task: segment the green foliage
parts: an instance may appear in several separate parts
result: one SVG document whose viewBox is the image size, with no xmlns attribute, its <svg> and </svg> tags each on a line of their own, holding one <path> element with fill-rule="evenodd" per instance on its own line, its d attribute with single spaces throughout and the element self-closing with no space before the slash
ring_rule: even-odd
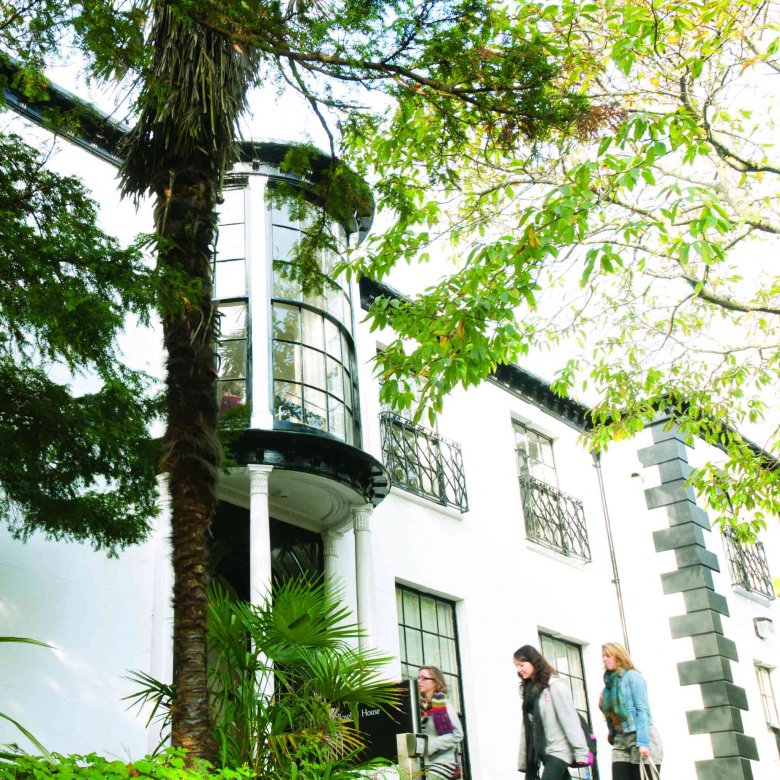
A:
<svg viewBox="0 0 780 780">
<path fill-rule="evenodd" d="M 551 131 L 541 143 L 500 145 L 486 127 L 470 121 L 469 132 L 453 136 L 453 148 L 435 124 L 429 134 L 426 107 L 392 113 L 386 120 L 346 126 L 349 160 L 376 183 L 378 207 L 392 213 L 396 221 L 385 233 L 371 237 L 365 253 L 351 258 L 351 272 L 381 278 L 402 259 L 412 263 L 431 256 L 449 257 L 458 269 L 410 301 L 376 300 L 370 314 L 374 327 L 393 328 L 398 335 L 377 358 L 377 373 L 384 379 L 383 400 L 401 407 L 411 402 L 403 378 L 416 375 L 422 384 L 420 413 L 439 411 L 447 392 L 482 381 L 497 364 L 547 352 L 557 362 L 556 391 L 594 401 L 592 448 L 635 433 L 666 412 L 685 434 L 702 438 L 725 452 L 725 458 L 694 474 L 695 486 L 726 519 L 746 533 L 760 529 L 766 514 L 780 514 L 779 471 L 771 456 L 780 454 L 780 436 L 773 401 L 780 384 L 780 280 L 772 261 L 780 229 L 777 222 L 779 168 L 772 136 L 779 10 L 776 2 L 661 0 L 652 4 L 604 0 L 598 3 L 522 4 L 515 7 L 514 26 L 542 32 L 563 73 L 591 106 L 567 135 Z M 765 422 L 767 458 L 733 431 Z"/>
<path fill-rule="evenodd" d="M 110 760 L 95 754 L 82 755 L 54 755 L 48 758 L 20 755 L 8 763 L 0 764 L 0 780 L 52 780 L 66 778 L 73 780 L 235 780 L 255 778 L 254 774 L 245 767 L 216 769 L 202 761 L 185 767 L 185 756 L 182 750 L 170 749 L 159 756 L 145 758 L 128 763 L 117 760 Z"/>
<path fill-rule="evenodd" d="M 97 208 L 76 180 L 47 171 L 44 155 L 13 135 L 0 136 L 0 153 L 4 174 L 0 179 L 0 235 L 2 275 L 7 282 L 0 287 L 0 374 L 5 389 L 0 407 L 0 431 L 6 451 L 0 466 L 0 488 L 4 495 L 0 515 L 17 537 L 24 539 L 37 529 L 56 539 L 88 540 L 111 553 L 144 537 L 155 510 L 157 452 L 147 427 L 159 413 L 159 402 L 150 396 L 151 381 L 142 373 L 130 370 L 121 362 L 116 341 L 128 314 L 147 319 L 154 285 L 137 247 L 122 248 L 97 227 Z M 74 396 L 69 383 L 55 380 L 54 365 L 65 375 L 91 374 L 98 380 L 96 391 Z"/>
<path fill-rule="evenodd" d="M 217 585 L 211 588 L 208 614 L 209 688 L 220 766 L 246 766 L 267 780 L 318 780 L 323 777 L 339 780 L 361 776 L 370 766 L 356 758 L 364 743 L 357 727 L 359 705 L 392 709 L 396 701 L 396 687 L 380 678 L 380 669 L 389 660 L 353 648 L 361 633 L 335 595 L 329 594 L 324 583 L 301 579 L 276 584 L 273 596 L 259 606 L 235 601 Z M 176 691 L 142 673 L 132 676 L 143 688 L 131 698 L 138 704 L 152 704 L 151 720 L 161 720 L 165 729 L 170 721 L 170 705 Z"/>
</svg>

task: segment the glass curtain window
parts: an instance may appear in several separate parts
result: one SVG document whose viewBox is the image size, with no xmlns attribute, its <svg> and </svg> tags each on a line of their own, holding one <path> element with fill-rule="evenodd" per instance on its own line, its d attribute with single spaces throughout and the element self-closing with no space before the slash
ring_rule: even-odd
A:
<svg viewBox="0 0 780 780">
<path fill-rule="evenodd" d="M 233 188 L 224 191 L 224 201 L 219 207 L 218 231 L 214 264 L 214 295 L 217 307 L 219 333 L 217 343 L 218 397 L 220 415 L 233 408 L 246 405 L 248 398 L 247 394 L 249 363 L 248 324 L 248 296 L 246 276 L 245 211 L 245 189 Z"/>
<path fill-rule="evenodd" d="M 356 396 L 355 359 L 351 336 L 352 313 L 348 287 L 333 283 L 323 271 L 322 291 L 303 291 L 300 282 L 293 278 L 293 269 L 290 262 L 295 245 L 305 231 L 305 225 L 292 219 L 288 210 L 282 206 L 271 209 L 273 256 L 273 287 L 272 300 L 273 322 L 273 413 L 277 420 L 305 425 L 328 433 L 351 444 L 359 444 Z M 333 260 L 324 252 L 321 257 L 321 268 L 330 272 Z M 341 245 L 346 241 L 343 231 L 339 230 Z"/>
<path fill-rule="evenodd" d="M 519 476 L 530 476 L 557 488 L 557 477 L 554 460 L 552 439 L 518 422 L 513 422 L 518 471 Z"/>
</svg>

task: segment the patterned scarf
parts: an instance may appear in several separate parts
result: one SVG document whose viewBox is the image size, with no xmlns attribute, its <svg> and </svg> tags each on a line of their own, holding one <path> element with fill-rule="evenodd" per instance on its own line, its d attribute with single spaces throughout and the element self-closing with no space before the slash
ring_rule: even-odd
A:
<svg viewBox="0 0 780 780">
<path fill-rule="evenodd" d="M 530 683 L 524 686 L 523 706 L 522 704 L 525 739 L 526 763 L 526 780 L 536 780 L 539 776 L 539 765 L 546 757 L 546 740 L 539 703 L 544 688 L 534 683 Z"/>
<path fill-rule="evenodd" d="M 600 708 L 607 719 L 612 731 L 623 732 L 623 723 L 628 720 L 628 713 L 625 700 L 622 695 L 619 682 L 621 677 L 615 669 L 611 671 L 606 671 L 604 675 L 604 681 L 605 687 L 602 696 Z"/>
<path fill-rule="evenodd" d="M 420 697 L 420 703 L 421 721 L 423 725 L 426 722 L 428 717 L 431 717 L 437 734 L 441 735 L 453 732 L 454 728 L 447 712 L 447 699 L 443 691 L 438 690 L 434 692 L 431 702 L 424 697 Z"/>
</svg>

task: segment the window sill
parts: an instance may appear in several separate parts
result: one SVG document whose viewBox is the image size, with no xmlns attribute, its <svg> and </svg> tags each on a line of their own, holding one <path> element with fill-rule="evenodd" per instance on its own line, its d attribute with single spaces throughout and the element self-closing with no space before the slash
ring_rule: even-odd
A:
<svg viewBox="0 0 780 780">
<path fill-rule="evenodd" d="M 559 562 L 581 571 L 585 571 L 590 562 L 572 556 L 568 556 L 544 545 L 538 543 L 526 537 L 526 548 L 530 551 Z"/>
<path fill-rule="evenodd" d="M 745 588 L 739 585 L 733 585 L 732 588 L 735 593 L 745 598 L 767 607 L 771 605 L 775 600 L 764 595 Z"/>
<path fill-rule="evenodd" d="M 456 507 L 439 503 L 434 499 L 425 497 L 409 491 L 398 485 L 391 485 L 390 494 L 409 501 L 448 517 L 459 520 L 463 519 L 463 513 Z"/>
</svg>

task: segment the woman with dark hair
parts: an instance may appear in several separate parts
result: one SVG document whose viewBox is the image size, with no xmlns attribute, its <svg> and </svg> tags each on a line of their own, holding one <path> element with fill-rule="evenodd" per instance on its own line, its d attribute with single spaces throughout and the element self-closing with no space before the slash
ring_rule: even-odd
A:
<svg viewBox="0 0 780 780">
<path fill-rule="evenodd" d="M 605 716 L 609 733 L 608 740 L 612 746 L 612 780 L 638 780 L 641 776 L 640 763 L 654 763 L 659 773 L 663 755 L 663 747 L 651 715 L 646 682 L 643 676 L 635 667 L 626 648 L 617 643 L 605 643 L 602 647 L 602 658 L 605 670 L 604 677 L 605 686 L 600 699 L 600 708 Z"/>
<path fill-rule="evenodd" d="M 526 774 L 527 780 L 569 780 L 569 767 L 573 764 L 587 766 L 592 760 L 581 724 L 568 685 L 559 680 L 555 671 L 537 649 L 525 644 L 514 653 L 514 662 L 521 680 L 522 714 L 518 769 Z"/>
<path fill-rule="evenodd" d="M 418 690 L 420 698 L 420 715 L 422 732 L 428 736 L 425 758 L 426 776 L 429 780 L 445 778 L 449 780 L 460 776 L 456 751 L 464 736 L 455 708 L 447 697 L 447 686 L 442 672 L 437 667 L 425 666 L 420 668 L 418 675 Z"/>
</svg>

